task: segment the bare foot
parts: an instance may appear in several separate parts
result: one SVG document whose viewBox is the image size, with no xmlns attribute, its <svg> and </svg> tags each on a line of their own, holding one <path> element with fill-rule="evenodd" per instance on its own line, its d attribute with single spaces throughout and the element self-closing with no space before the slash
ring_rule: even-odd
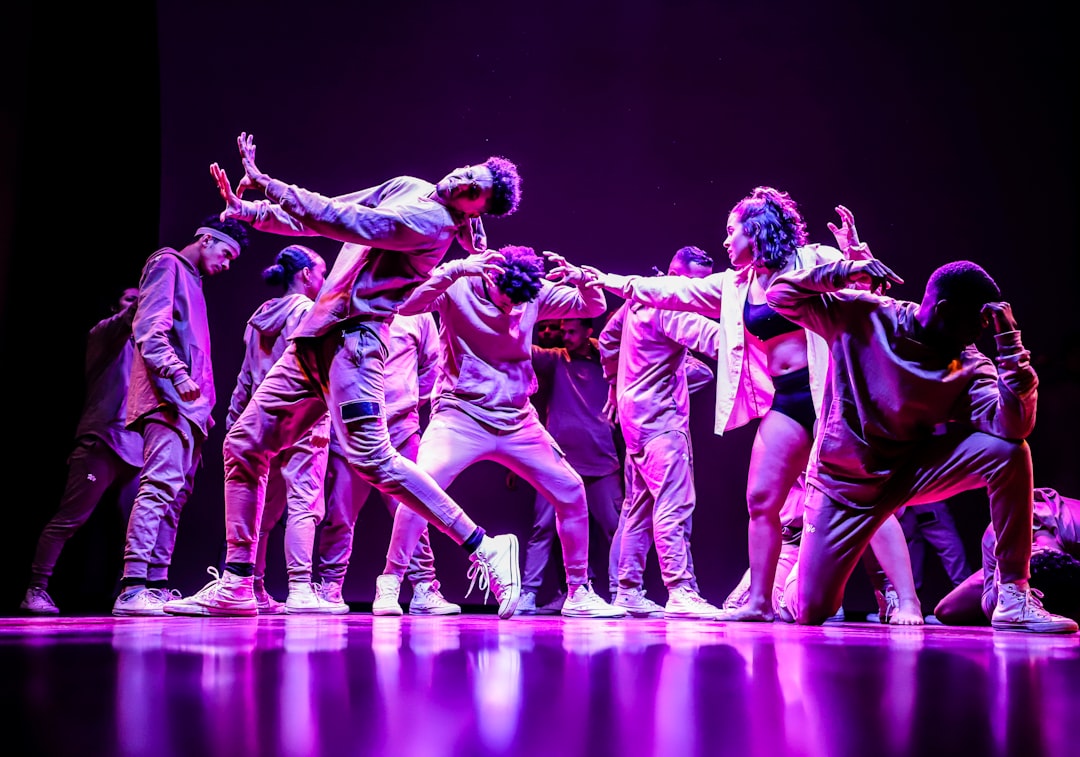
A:
<svg viewBox="0 0 1080 757">
<path fill-rule="evenodd" d="M 761 610 L 746 605 L 736 608 L 722 610 L 720 614 L 716 617 L 716 620 L 738 622 L 773 622 L 775 618 L 774 613 L 770 610 Z"/>
<path fill-rule="evenodd" d="M 904 626 L 923 625 L 925 621 L 922 615 L 921 606 L 917 601 L 911 601 L 901 600 L 898 606 L 891 614 L 888 621 L 890 625 L 900 625 Z"/>
</svg>

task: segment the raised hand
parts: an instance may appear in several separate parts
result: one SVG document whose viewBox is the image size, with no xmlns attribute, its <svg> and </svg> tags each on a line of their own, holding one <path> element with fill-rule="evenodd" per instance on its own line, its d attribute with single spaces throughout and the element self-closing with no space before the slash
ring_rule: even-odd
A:
<svg viewBox="0 0 1080 757">
<path fill-rule="evenodd" d="M 238 194 L 233 192 L 225 171 L 215 162 L 210 165 L 210 172 L 226 205 L 225 209 L 220 214 L 220 220 L 224 221 L 230 218 L 244 219 L 241 199 Z"/>
<path fill-rule="evenodd" d="M 570 264 L 565 257 L 557 253 L 545 250 L 541 253 L 554 267 L 545 275 L 546 279 L 554 282 L 568 284 L 577 284 L 582 281 L 588 284 L 591 278 L 584 268 Z"/>
<path fill-rule="evenodd" d="M 495 277 L 504 272 L 505 256 L 496 249 L 489 249 L 467 256 L 464 260 L 463 275 L 482 277 L 490 288 L 496 288 Z"/>
<path fill-rule="evenodd" d="M 847 258 L 854 260 L 872 259 L 873 256 L 867 244 L 860 242 L 854 222 L 853 213 L 843 205 L 838 205 L 835 209 L 841 219 L 841 224 L 838 228 L 833 222 L 828 222 L 827 226 L 835 238 L 839 248 Z"/>
<path fill-rule="evenodd" d="M 993 328 L 995 334 L 999 334 L 1017 330 L 1017 323 L 1013 315 L 1010 302 L 991 302 L 984 305 L 981 312 L 984 320 L 985 325 Z"/>
<path fill-rule="evenodd" d="M 256 147 L 253 140 L 253 135 L 243 132 L 237 137 L 237 142 L 245 175 L 238 184 L 236 195 L 241 196 L 249 187 L 264 190 L 270 182 L 270 177 L 258 169 L 255 163 Z"/>
<path fill-rule="evenodd" d="M 891 287 L 893 283 L 902 284 L 904 280 L 879 260 L 871 258 L 855 261 L 848 274 L 848 282 L 853 283 L 869 283 L 869 292 L 883 294 Z"/>
</svg>

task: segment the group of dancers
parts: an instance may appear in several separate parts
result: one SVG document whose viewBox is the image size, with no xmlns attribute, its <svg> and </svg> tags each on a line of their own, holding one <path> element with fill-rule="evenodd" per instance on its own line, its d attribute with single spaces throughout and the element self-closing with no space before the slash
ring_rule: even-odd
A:
<svg viewBox="0 0 1080 757">
<path fill-rule="evenodd" d="M 156 250 L 144 267 L 136 296 L 115 318 L 130 325 L 130 339 L 116 341 L 111 368 L 130 377 L 121 415 L 108 434 L 128 439 L 122 455 L 96 432 L 103 460 L 95 489 L 126 476 L 139 482 L 127 526 L 122 579 L 113 614 L 215 616 L 350 612 L 341 595 L 357 513 L 372 488 L 379 491 L 393 514 L 393 529 L 372 612 L 401 615 L 399 591 L 406 576 L 412 585 L 411 613 L 460 613 L 440 592 L 428 535 L 430 525 L 467 550 L 473 589 L 494 594 L 500 619 L 516 614 L 523 589 L 516 535 L 487 533 L 446 490 L 463 470 L 482 459 L 498 462 L 535 488 L 553 511 L 566 587 L 562 616 L 595 618 L 656 617 L 720 621 L 821 623 L 838 613 L 847 582 L 860 560 L 867 566 L 890 624 L 923 623 L 904 535 L 894 514 L 906 505 L 941 501 L 965 490 L 985 489 L 989 500 L 996 601 L 985 609 L 994 629 L 1075 634 L 1076 621 L 1047 610 L 1030 582 L 1034 490 L 1028 436 L 1034 427 L 1038 382 L 1012 312 L 992 277 L 974 261 L 949 261 L 933 272 L 918 303 L 891 298 L 887 290 L 903 280 L 859 239 L 851 212 L 838 205 L 840 224 L 828 224 L 837 246 L 813 243 L 793 198 L 771 187 L 758 187 L 731 208 L 724 243 L 731 267 L 714 273 L 712 258 L 696 246 L 677 249 L 664 276 L 618 275 L 518 244 L 489 249 L 483 219 L 510 216 L 521 202 L 521 179 L 514 163 L 500 156 L 454 170 L 435 183 L 403 175 L 351 194 L 329 197 L 271 177 L 257 166 L 255 139 L 244 132 L 237 141 L 244 174 L 234 189 L 218 163 L 210 166 L 226 209 L 202 222 L 188 246 Z M 261 306 L 246 324 L 246 356 L 229 407 L 223 444 L 226 554 L 205 588 L 186 598 L 167 584 L 177 525 L 210 430 L 215 396 L 202 278 L 220 273 L 248 247 L 250 230 L 296 238 L 319 236 L 343 243 L 331 267 L 303 244 L 285 246 L 263 276 L 285 292 Z M 607 312 L 606 292 L 624 299 L 593 342 L 608 395 L 602 412 L 625 440 L 624 487 L 611 540 L 609 598 L 593 589 L 589 564 L 589 500 L 584 479 L 536 411 L 532 337 L 538 322 L 600 319 Z M 716 434 L 757 422 L 747 479 L 749 572 L 741 598 L 718 607 L 701 596 L 693 569 L 691 527 L 695 500 L 687 370 L 695 355 L 716 367 Z M 88 517 L 92 494 L 71 492 L 41 538 L 23 608 L 55 613 L 46 588 L 64 537 Z M 268 595 L 263 580 L 268 529 L 284 516 L 289 592 L 283 605 Z M 661 606 L 644 597 L 642 577 L 649 549 L 655 549 L 668 600 Z M 989 358 L 975 344 L 984 329 L 992 331 L 997 353 Z M 68 484 L 87 473 L 73 455 Z M 430 401 L 429 423 L 420 430 L 418 408 Z M 467 255 L 445 260 L 455 239 Z"/>
</svg>

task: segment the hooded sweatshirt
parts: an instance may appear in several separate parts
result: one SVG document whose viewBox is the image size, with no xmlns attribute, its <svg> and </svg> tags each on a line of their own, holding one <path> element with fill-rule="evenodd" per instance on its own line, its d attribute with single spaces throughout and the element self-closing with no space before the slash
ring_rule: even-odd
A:
<svg viewBox="0 0 1080 757">
<path fill-rule="evenodd" d="M 268 300 L 261 304 L 249 319 L 245 329 L 245 354 L 231 398 L 225 423 L 226 432 L 230 429 L 249 402 L 253 394 L 272 366 L 285 350 L 289 337 L 313 304 L 312 300 L 299 292 Z"/>
</svg>

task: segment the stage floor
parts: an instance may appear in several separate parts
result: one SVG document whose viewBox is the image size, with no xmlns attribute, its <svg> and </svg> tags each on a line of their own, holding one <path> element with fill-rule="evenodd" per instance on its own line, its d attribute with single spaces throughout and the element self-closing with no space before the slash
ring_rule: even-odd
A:
<svg viewBox="0 0 1080 757">
<path fill-rule="evenodd" d="M 342 616 L 285 616 L 250 618 L 118 618 L 108 617 L 0 618 L 0 662 L 8 755 L 154 757 L 354 756 L 537 755 L 566 757 L 731 755 L 780 756 L 1021 755 L 1029 757 L 1080 755 L 1080 635 L 1054 636 L 935 626 L 904 628 L 849 622 L 818 627 L 659 620 L 604 621 L 539 617 L 506 620 L 480 613 L 440 618 L 386 618 L 357 612 Z"/>
</svg>

